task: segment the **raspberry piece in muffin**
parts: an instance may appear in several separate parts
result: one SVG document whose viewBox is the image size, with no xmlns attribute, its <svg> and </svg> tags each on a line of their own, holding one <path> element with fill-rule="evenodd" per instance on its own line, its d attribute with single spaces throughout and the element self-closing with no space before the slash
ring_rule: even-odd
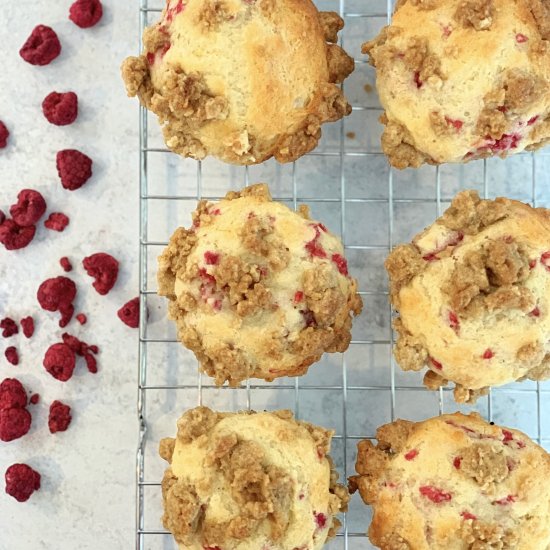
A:
<svg viewBox="0 0 550 550">
<path fill-rule="evenodd" d="M 348 275 L 341 242 L 321 224 L 310 219 L 305 205 L 298 213 L 272 200 L 266 184 L 257 184 L 238 192 L 231 192 L 217 204 L 201 201 L 193 215 L 194 222 L 191 229 L 178 228 L 159 260 L 159 294 L 170 298 L 169 316 L 176 321 L 180 340 L 196 354 L 203 371 L 214 378 L 218 385 L 227 381 L 233 386 L 251 377 L 272 380 L 278 377 L 302 375 L 325 352 L 344 352 L 350 343 L 352 316 L 360 313 L 362 304 L 355 280 Z"/>
</svg>

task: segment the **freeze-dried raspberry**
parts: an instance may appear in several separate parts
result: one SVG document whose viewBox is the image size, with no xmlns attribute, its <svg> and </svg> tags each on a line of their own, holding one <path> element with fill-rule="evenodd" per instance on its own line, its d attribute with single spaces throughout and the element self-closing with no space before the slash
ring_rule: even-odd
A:
<svg viewBox="0 0 550 550">
<path fill-rule="evenodd" d="M 9 135 L 9 131 L 3 122 L 0 119 L 0 149 L 5 148 L 7 145 Z"/>
<path fill-rule="evenodd" d="M 87 182 L 92 175 L 92 160 L 86 155 L 77 150 L 71 149 L 58 151 L 56 158 L 56 164 L 61 183 L 64 188 L 72 191 L 78 189 Z"/>
<path fill-rule="evenodd" d="M 57 400 L 50 405 L 48 421 L 48 426 L 51 434 L 62 431 L 66 431 L 70 424 L 72 418 L 71 415 L 71 407 Z"/>
<path fill-rule="evenodd" d="M 69 19 L 81 28 L 88 28 L 93 26 L 98 23 L 102 16 L 103 12 L 100 0 L 77 0 L 71 5 L 70 10 Z"/>
<path fill-rule="evenodd" d="M 69 223 L 69 217 L 62 213 L 55 212 L 50 214 L 48 218 L 44 223 L 45 227 L 51 230 L 54 230 L 60 232 L 64 231 L 64 230 Z"/>
<path fill-rule="evenodd" d="M 315 513 L 314 511 L 314 516 L 316 524 L 318 529 L 324 529 L 327 523 L 327 517 L 325 514 L 321 513 Z"/>
<path fill-rule="evenodd" d="M 26 464 L 17 463 L 10 466 L 5 473 L 5 479 L 6 485 L 5 492 L 20 502 L 24 502 L 28 500 L 34 491 L 39 490 L 41 485 L 41 477 L 39 473 Z"/>
<path fill-rule="evenodd" d="M 9 347 L 5 349 L 5 356 L 8 362 L 16 367 L 19 363 L 19 358 L 18 353 L 16 347 L 12 346 Z"/>
<path fill-rule="evenodd" d="M 3 224 L 6 218 L 6 217 L 3 211 L 1 209 L 0 212 L 0 225 Z"/>
<path fill-rule="evenodd" d="M 49 347 L 44 357 L 43 364 L 46 370 L 56 379 L 64 382 L 68 381 L 72 376 L 74 371 L 76 360 L 74 351 L 65 343 L 56 343 Z"/>
<path fill-rule="evenodd" d="M 61 45 L 56 33 L 52 28 L 43 25 L 39 25 L 33 29 L 31 34 L 20 50 L 19 53 L 22 58 L 30 64 L 43 66 L 48 64 L 56 58 L 61 53 Z"/>
<path fill-rule="evenodd" d="M 59 262 L 61 266 L 65 272 L 70 272 L 72 269 L 72 265 L 67 257 L 62 257 Z"/>
<path fill-rule="evenodd" d="M 419 453 L 420 452 L 416 449 L 412 449 L 405 454 L 404 457 L 407 461 L 412 461 Z"/>
<path fill-rule="evenodd" d="M 75 353 L 80 356 L 84 357 L 89 372 L 93 373 L 97 373 L 97 362 L 91 353 L 96 354 L 99 352 L 99 348 L 95 345 L 89 345 L 85 342 L 80 340 L 74 336 L 64 332 L 62 335 L 63 342 Z"/>
<path fill-rule="evenodd" d="M 10 337 L 18 333 L 18 327 L 14 320 L 10 318 L 5 318 L 0 321 L 0 329 L 2 329 L 2 337 L 6 338 Z"/>
<path fill-rule="evenodd" d="M 40 399 L 40 395 L 37 393 L 36 393 L 32 395 L 29 400 L 29 403 L 34 405 L 38 403 Z"/>
<path fill-rule="evenodd" d="M 30 189 L 23 189 L 17 196 L 18 202 L 10 207 L 10 213 L 14 222 L 21 227 L 26 227 L 35 225 L 40 219 L 46 211 L 46 203 L 42 195 L 37 191 Z"/>
<path fill-rule="evenodd" d="M 91 354 L 87 352 L 84 356 L 84 357 L 88 371 L 93 374 L 97 373 L 98 372 L 97 365 L 97 361 L 95 357 Z"/>
<path fill-rule="evenodd" d="M 139 297 L 136 297 L 125 304 L 116 312 L 120 320 L 130 328 L 139 328 L 140 304 Z"/>
<path fill-rule="evenodd" d="M 104 253 L 97 253 L 83 259 L 83 266 L 89 276 L 95 278 L 93 286 L 100 295 L 106 295 L 113 287 L 116 282 L 118 274 L 119 263 L 115 258 L 108 254 Z"/>
<path fill-rule="evenodd" d="M 11 409 L 0 410 L 0 441 L 8 442 L 19 438 L 25 435 L 30 429 L 32 419 L 30 413 L 24 408 L 9 408 Z"/>
<path fill-rule="evenodd" d="M 81 313 L 80 313 L 75 316 L 76 320 L 82 325 L 86 324 L 87 320 L 87 316 L 85 314 Z"/>
<path fill-rule="evenodd" d="M 27 398 L 25 390 L 20 381 L 14 378 L 5 378 L 0 385 L 0 410 L 4 410 L 16 408 L 25 408 L 27 404 Z"/>
<path fill-rule="evenodd" d="M 62 126 L 71 124 L 76 120 L 78 113 L 78 100 L 77 95 L 73 92 L 60 93 L 56 92 L 50 92 L 42 102 L 42 110 L 45 117 L 51 124 Z"/>
<path fill-rule="evenodd" d="M 48 311 L 59 311 L 61 314 L 61 319 L 59 323 L 60 328 L 66 326 L 71 319 L 74 312 L 74 307 L 72 303 L 76 295 L 76 285 L 72 280 L 63 276 L 48 279 L 41 284 L 37 293 L 37 298 L 39 303 L 42 308 Z"/>
<path fill-rule="evenodd" d="M 347 261 L 342 255 L 338 254 L 332 254 L 331 259 L 336 265 L 338 269 L 341 274 L 347 276 L 348 274 L 348 270 Z"/>
<path fill-rule="evenodd" d="M 7 250 L 17 250 L 28 246 L 35 236 L 36 228 L 35 226 L 21 227 L 11 219 L 6 219 L 0 226 L 0 242 L 4 245 Z"/>
<path fill-rule="evenodd" d="M 20 320 L 20 322 L 24 336 L 27 338 L 31 338 L 34 333 L 34 321 L 32 317 L 28 316 Z"/>
</svg>

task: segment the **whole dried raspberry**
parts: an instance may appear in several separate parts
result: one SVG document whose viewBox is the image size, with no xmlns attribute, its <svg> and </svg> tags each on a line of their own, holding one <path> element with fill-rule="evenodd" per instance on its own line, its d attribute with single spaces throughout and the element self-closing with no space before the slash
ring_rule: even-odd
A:
<svg viewBox="0 0 550 550">
<path fill-rule="evenodd" d="M 69 223 L 69 218 L 65 214 L 56 212 L 50 214 L 48 218 L 44 223 L 45 227 L 51 230 L 54 230 L 60 232 L 64 231 L 64 230 Z"/>
<path fill-rule="evenodd" d="M 32 317 L 30 316 L 26 316 L 28 317 L 23 318 L 20 322 L 23 332 L 23 333 L 26 338 L 31 338 L 34 333 L 34 321 Z"/>
<path fill-rule="evenodd" d="M 18 333 L 18 327 L 14 320 L 10 318 L 5 318 L 0 321 L 0 329 L 2 329 L 2 337 L 6 338 L 10 337 Z"/>
<path fill-rule="evenodd" d="M 97 253 L 83 259 L 83 266 L 89 276 L 93 277 L 95 279 L 93 286 L 100 295 L 106 295 L 113 287 L 116 282 L 118 275 L 119 263 L 115 258 L 108 254 L 104 253 Z"/>
<path fill-rule="evenodd" d="M 72 269 L 72 265 L 67 257 L 63 257 L 58 261 L 65 272 L 70 272 Z"/>
<path fill-rule="evenodd" d="M 138 296 L 125 304 L 117 311 L 117 315 L 122 322 L 131 328 L 139 328 L 140 308 L 140 301 Z"/>
<path fill-rule="evenodd" d="M 93 26 L 98 23 L 102 16 L 103 12 L 100 0 L 77 0 L 71 5 L 70 10 L 69 19 L 81 28 L 88 28 Z"/>
<path fill-rule="evenodd" d="M 72 377 L 76 362 L 75 353 L 69 346 L 64 343 L 56 343 L 49 347 L 44 357 L 43 364 L 46 370 L 55 378 L 63 382 L 67 381 Z"/>
<path fill-rule="evenodd" d="M 11 409 L 0 410 L 0 441 L 8 442 L 19 438 L 25 435 L 30 429 L 32 419 L 30 413 L 24 408 L 9 408 Z"/>
<path fill-rule="evenodd" d="M 39 473 L 26 464 L 17 463 L 10 466 L 5 473 L 5 481 L 6 485 L 5 492 L 20 502 L 24 502 L 28 500 L 34 491 L 39 490 L 41 485 L 41 477 Z"/>
<path fill-rule="evenodd" d="M 78 100 L 77 95 L 73 92 L 60 93 L 56 92 L 50 92 L 42 102 L 42 110 L 45 117 L 51 124 L 62 126 L 71 124 L 76 120 L 78 113 Z"/>
<path fill-rule="evenodd" d="M 57 400 L 50 405 L 48 421 L 48 426 L 51 434 L 62 431 L 66 431 L 70 424 L 72 418 L 71 413 L 71 407 Z"/>
<path fill-rule="evenodd" d="M 46 210 L 46 203 L 42 195 L 37 191 L 30 189 L 23 189 L 17 196 L 18 202 L 10 207 L 10 213 L 15 223 L 22 227 L 26 227 L 35 225 L 43 215 Z"/>
<path fill-rule="evenodd" d="M 6 219 L 0 226 L 0 243 L 2 243 L 7 250 L 17 250 L 28 246 L 35 236 L 36 228 L 35 226 L 21 227 L 16 222 L 11 219 Z"/>
<path fill-rule="evenodd" d="M 73 191 L 79 188 L 86 183 L 88 179 L 92 176 L 92 160 L 86 155 L 77 150 L 71 149 L 58 151 L 56 158 L 56 164 L 61 183 L 64 188 Z"/>
<path fill-rule="evenodd" d="M 39 25 L 33 29 L 31 34 L 18 53 L 24 60 L 33 65 L 46 65 L 58 57 L 61 51 L 61 45 L 56 33 L 52 28 L 43 25 Z"/>
<path fill-rule="evenodd" d="M 7 145 L 9 135 L 9 131 L 3 122 L 3 121 L 0 120 L 0 149 L 5 148 Z"/>
<path fill-rule="evenodd" d="M 15 366 L 19 365 L 19 358 L 17 350 L 17 348 L 13 346 L 9 346 L 11 347 L 6 348 L 5 353 L 6 358 L 9 363 Z"/>
<path fill-rule="evenodd" d="M 76 296 L 76 285 L 72 280 L 63 276 L 48 279 L 41 284 L 37 293 L 37 298 L 39 303 L 42 308 L 48 311 L 59 311 L 61 314 L 61 319 L 59 323 L 60 328 L 66 326 L 72 317 L 74 310 L 72 303 Z"/>
<path fill-rule="evenodd" d="M 27 404 L 27 398 L 25 390 L 20 381 L 14 378 L 5 378 L 0 385 L 0 410 L 5 410 L 15 408 L 25 408 Z"/>
</svg>

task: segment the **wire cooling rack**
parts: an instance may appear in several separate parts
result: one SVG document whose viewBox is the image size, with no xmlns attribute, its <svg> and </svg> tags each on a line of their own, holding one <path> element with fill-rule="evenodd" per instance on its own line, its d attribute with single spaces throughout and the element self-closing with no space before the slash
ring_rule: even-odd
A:
<svg viewBox="0 0 550 550">
<path fill-rule="evenodd" d="M 374 437 L 376 427 L 399 417 L 416 420 L 455 410 L 477 410 L 490 420 L 520 429 L 550 449 L 550 384 L 526 382 L 495 389 L 473 407 L 455 405 L 450 391 L 429 392 L 421 385 L 422 373 L 402 373 L 392 359 L 393 332 L 383 261 L 393 245 L 407 240 L 437 217 L 460 189 L 475 188 L 486 198 L 504 195 L 540 206 L 550 206 L 550 152 L 517 155 L 507 160 L 493 159 L 460 166 L 427 167 L 400 172 L 390 169 L 378 146 L 381 128 L 377 120 L 381 112 L 374 88 L 374 73 L 360 54 L 360 43 L 375 36 L 390 19 L 392 0 L 317 0 L 318 7 L 339 12 L 347 22 L 340 41 L 356 59 L 356 70 L 343 86 L 354 110 L 348 119 L 325 127 L 319 148 L 291 165 L 279 165 L 272 161 L 258 167 L 233 167 L 211 160 L 198 162 L 182 159 L 166 150 L 155 119 L 140 107 L 140 281 L 141 315 L 139 346 L 138 413 L 140 433 L 136 459 L 136 548 L 140 550 L 177 549 L 171 535 L 161 527 L 160 479 L 165 466 L 157 454 L 158 440 L 175 433 L 176 421 L 185 409 L 200 404 L 223 410 L 291 408 L 298 417 L 336 430 L 332 452 L 342 480 L 353 473 L 357 440 Z M 270 384 L 260 381 L 249 382 L 241 389 L 215 388 L 209 378 L 198 374 L 195 358 L 177 342 L 173 326 L 166 320 L 166 302 L 156 296 L 156 260 L 176 226 L 190 225 L 190 214 L 199 198 L 218 199 L 226 192 L 260 180 L 269 183 L 274 198 L 296 208 L 302 201 L 310 205 L 314 216 L 321 219 L 343 239 L 352 275 L 356 276 L 365 306 L 362 315 L 355 320 L 351 345 L 347 353 L 325 356 L 305 377 L 280 379 Z M 326 546 L 330 549 L 373 549 L 365 534 L 371 514 L 355 494 L 337 537 Z M 159 17 L 163 0 L 139 0 L 140 32 Z"/>
</svg>

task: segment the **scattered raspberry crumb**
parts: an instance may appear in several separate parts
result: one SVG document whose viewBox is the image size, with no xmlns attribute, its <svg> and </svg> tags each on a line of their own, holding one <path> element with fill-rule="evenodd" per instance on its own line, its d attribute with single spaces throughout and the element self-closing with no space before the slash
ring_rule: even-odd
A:
<svg viewBox="0 0 550 550">
<path fill-rule="evenodd" d="M 482 356 L 483 359 L 489 359 L 493 358 L 495 354 L 494 353 L 491 349 L 486 349 Z"/>
<path fill-rule="evenodd" d="M 75 316 L 76 320 L 82 325 L 86 324 L 87 320 L 87 316 L 85 314 L 81 313 L 80 313 Z"/>
<path fill-rule="evenodd" d="M 58 57 L 61 51 L 61 44 L 54 30 L 48 26 L 42 25 L 38 25 L 33 30 L 31 34 L 22 47 L 19 52 L 20 56 L 27 62 L 33 65 L 43 66 L 48 64 Z"/>
<path fill-rule="evenodd" d="M 296 291 L 294 297 L 294 303 L 299 303 L 303 300 L 304 296 L 304 295 L 303 291 Z"/>
<path fill-rule="evenodd" d="M 2 337 L 6 338 L 10 337 L 18 333 L 18 327 L 16 323 L 13 319 L 7 317 L 0 321 L 0 329 L 2 329 Z"/>
<path fill-rule="evenodd" d="M 25 390 L 20 381 L 14 378 L 5 378 L 0 385 L 0 410 L 5 410 L 15 408 L 25 408 L 27 404 L 27 398 Z"/>
<path fill-rule="evenodd" d="M 83 266 L 89 276 L 93 277 L 95 279 L 93 286 L 100 295 L 105 295 L 112 289 L 116 282 L 118 275 L 119 263 L 115 258 L 108 254 L 104 253 L 97 253 L 83 259 Z"/>
<path fill-rule="evenodd" d="M 50 92 L 42 102 L 42 110 L 45 117 L 50 123 L 59 126 L 69 125 L 76 120 L 78 113 L 78 100 L 77 95 L 73 92 L 60 93 L 56 92 Z"/>
<path fill-rule="evenodd" d="M 21 227 L 16 222 L 11 219 L 6 219 L 0 226 L 0 242 L 4 245 L 7 250 L 16 250 L 24 248 L 30 244 L 35 235 L 36 227 L 34 226 Z"/>
<path fill-rule="evenodd" d="M 56 230 L 54 231 L 62 232 L 69 224 L 70 220 L 64 213 L 55 212 L 50 214 L 48 218 L 44 223 L 45 227 L 51 230 Z"/>
<path fill-rule="evenodd" d="M 0 440 L 6 442 L 12 441 L 21 437 L 28 433 L 31 425 L 32 418 L 29 412 L 24 408 L 11 408 L 9 409 L 0 410 Z"/>
<path fill-rule="evenodd" d="M 465 511 L 462 511 L 460 515 L 466 520 L 476 520 L 477 518 L 478 517 L 474 515 L 469 512 Z"/>
<path fill-rule="evenodd" d="M 513 503 L 517 501 L 517 496 L 513 495 L 507 495 L 507 496 L 501 499 L 493 501 L 492 504 L 495 505 L 508 505 Z"/>
<path fill-rule="evenodd" d="M 72 377 L 76 362 L 75 353 L 66 343 L 57 343 L 50 346 L 46 352 L 43 362 L 43 365 L 48 372 L 55 378 L 63 382 L 67 381 Z"/>
<path fill-rule="evenodd" d="M 48 279 L 41 284 L 37 293 L 37 298 L 39 303 L 42 308 L 48 311 L 59 311 L 61 314 L 61 319 L 59 322 L 59 327 L 65 327 L 71 319 L 74 312 L 74 307 L 72 303 L 76 296 L 76 284 L 70 279 L 63 276 Z"/>
<path fill-rule="evenodd" d="M 435 503 L 440 503 L 450 501 L 452 498 L 451 494 L 445 492 L 438 488 L 431 486 L 420 486 L 419 490 L 422 496 L 424 496 L 430 500 Z"/>
<path fill-rule="evenodd" d="M 65 272 L 69 272 L 73 269 L 69 259 L 67 258 L 69 257 L 63 257 L 58 261 Z"/>
<path fill-rule="evenodd" d="M 69 406 L 57 400 L 50 405 L 48 421 L 48 425 L 49 429 L 52 434 L 57 432 L 66 431 L 69 426 L 72 419 L 70 406 Z"/>
<path fill-rule="evenodd" d="M 5 492 L 20 502 L 24 502 L 28 500 L 34 491 L 39 490 L 41 485 L 41 475 L 36 471 L 26 464 L 17 463 L 8 467 L 5 473 L 5 484 L 6 482 Z"/>
<path fill-rule="evenodd" d="M 0 120 L 0 149 L 2 149 L 6 147 L 8 142 L 9 135 L 10 135 L 9 131 L 3 121 Z"/>
<path fill-rule="evenodd" d="M 8 362 L 16 367 L 19 363 L 19 358 L 17 350 L 17 348 L 13 346 L 11 346 L 5 349 L 5 356 Z"/>
<path fill-rule="evenodd" d="M 461 465 L 462 458 L 458 456 L 456 457 L 455 457 L 453 461 L 453 465 L 455 469 L 460 469 Z"/>
<path fill-rule="evenodd" d="M 411 461 L 418 456 L 419 452 L 417 449 L 412 449 L 404 455 L 404 457 L 407 461 Z"/>
<path fill-rule="evenodd" d="M 433 358 L 429 356 L 429 360 L 433 367 L 438 370 L 442 370 L 443 368 L 442 364 Z"/>
<path fill-rule="evenodd" d="M 314 513 L 314 516 L 316 524 L 319 530 L 320 529 L 324 529 L 327 523 L 327 517 L 325 514 L 321 513 Z"/>
<path fill-rule="evenodd" d="M 40 399 L 40 396 L 37 392 L 30 397 L 29 402 L 34 405 L 38 404 L 38 403 Z"/>
<path fill-rule="evenodd" d="M 31 338 L 33 336 L 35 328 L 33 318 L 30 316 L 26 316 L 28 317 L 22 318 L 20 322 L 24 336 L 27 338 Z"/>
<path fill-rule="evenodd" d="M 348 274 L 348 268 L 347 261 L 342 255 L 338 254 L 332 254 L 331 259 L 336 265 L 338 269 L 341 274 L 347 276 Z"/>
<path fill-rule="evenodd" d="M 206 265 L 218 265 L 220 256 L 219 254 L 214 252 L 208 251 L 204 252 L 204 257 Z"/>
<path fill-rule="evenodd" d="M 98 23 L 102 17 L 103 11 L 100 0 L 76 0 L 71 6 L 69 12 L 69 19 L 74 23 L 81 28 L 88 28 L 92 27 Z"/>
<path fill-rule="evenodd" d="M 524 43 L 528 41 L 529 40 L 527 36 L 521 33 L 517 33 L 519 34 L 516 34 L 516 42 L 519 43 Z"/>
<path fill-rule="evenodd" d="M 139 296 L 129 301 L 125 304 L 117 311 L 117 315 L 122 322 L 131 328 L 139 328 L 140 309 L 140 305 Z"/>
<path fill-rule="evenodd" d="M 86 155 L 77 150 L 71 149 L 58 151 L 56 158 L 56 163 L 57 169 L 63 188 L 73 191 L 83 186 L 92 175 L 92 160 Z"/>
</svg>

